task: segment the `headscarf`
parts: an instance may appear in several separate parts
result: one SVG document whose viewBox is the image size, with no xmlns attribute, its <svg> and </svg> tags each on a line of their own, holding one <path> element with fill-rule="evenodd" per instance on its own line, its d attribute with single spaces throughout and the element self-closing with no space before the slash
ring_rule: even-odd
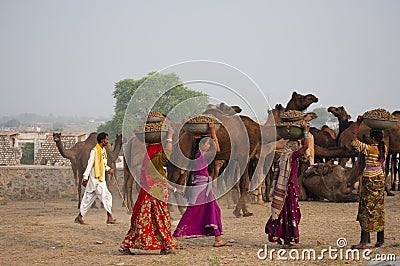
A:
<svg viewBox="0 0 400 266">
<path fill-rule="evenodd" d="M 105 170 L 105 165 L 103 159 L 103 152 L 106 160 L 107 160 L 107 154 L 104 148 L 103 148 L 97 143 L 95 147 L 96 153 L 96 155 L 94 161 L 95 178 L 100 180 L 98 181 L 102 182 L 104 180 Z"/>
<path fill-rule="evenodd" d="M 279 215 L 283 207 L 285 200 L 287 192 L 287 184 L 290 176 L 292 161 L 292 157 L 293 153 L 299 149 L 299 145 L 298 141 L 288 141 L 285 145 L 283 149 L 282 153 L 279 159 L 279 173 L 277 182 L 275 188 L 274 188 L 272 204 L 271 206 L 272 216 L 274 216 L 274 214 Z"/>
</svg>

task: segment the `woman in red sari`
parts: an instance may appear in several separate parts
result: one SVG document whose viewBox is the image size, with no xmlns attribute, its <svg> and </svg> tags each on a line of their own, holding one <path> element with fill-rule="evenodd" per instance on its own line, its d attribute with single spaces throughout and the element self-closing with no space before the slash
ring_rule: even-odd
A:
<svg viewBox="0 0 400 266">
<path fill-rule="evenodd" d="M 137 200 L 134 206 L 131 218 L 131 225 L 127 234 L 122 243 L 120 251 L 124 254 L 133 254 L 129 249 L 160 250 L 161 255 L 169 254 L 176 246 L 171 234 L 171 227 L 170 214 L 167 205 L 168 193 L 167 188 L 176 191 L 176 188 L 172 187 L 166 180 L 166 175 L 163 167 L 168 161 L 172 148 L 172 143 L 173 129 L 169 126 L 167 141 L 164 151 L 160 143 L 150 144 L 147 145 L 147 153 L 143 161 L 140 179 L 141 187 Z"/>
<path fill-rule="evenodd" d="M 285 145 L 282 154 L 278 160 L 273 183 L 273 198 L 271 207 L 272 213 L 265 227 L 265 233 L 268 234 L 268 240 L 271 242 L 276 242 L 282 245 L 282 239 L 284 243 L 284 249 L 293 246 L 292 242 L 299 243 L 299 230 L 298 226 L 300 222 L 301 214 L 297 199 L 300 197 L 300 190 L 298 184 L 298 159 L 305 151 L 308 147 L 308 138 L 307 123 L 302 122 L 301 126 L 302 126 L 304 133 L 303 147 L 299 148 L 299 141 L 288 141 Z"/>
</svg>

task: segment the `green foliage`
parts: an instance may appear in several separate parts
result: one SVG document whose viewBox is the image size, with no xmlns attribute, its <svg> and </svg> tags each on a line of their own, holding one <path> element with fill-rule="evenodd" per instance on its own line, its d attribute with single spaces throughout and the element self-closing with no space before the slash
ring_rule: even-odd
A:
<svg viewBox="0 0 400 266">
<path fill-rule="evenodd" d="M 169 116 L 179 109 L 179 113 L 185 113 L 186 114 L 195 112 L 199 113 L 203 112 L 205 107 L 208 103 L 208 98 L 206 94 L 197 91 L 191 90 L 181 84 L 178 76 L 174 73 L 166 74 L 155 73 L 153 72 L 138 80 L 128 79 L 121 80 L 115 84 L 115 88 L 113 96 L 116 100 L 116 104 L 114 108 L 114 115 L 112 119 L 104 124 L 99 126 L 97 130 L 99 132 L 103 131 L 109 133 L 110 139 L 117 134 L 122 133 L 122 128 L 125 117 L 125 124 L 128 121 L 136 121 L 152 110 L 156 110 Z M 184 102 L 195 97 L 196 100 L 189 101 L 191 105 L 187 104 L 181 107 L 180 103 Z M 185 110 L 188 106 L 190 106 L 190 110 Z"/>
<path fill-rule="evenodd" d="M 21 164 L 23 164 L 32 165 L 34 162 L 34 143 L 25 143 L 22 148 L 22 153 Z"/>
</svg>

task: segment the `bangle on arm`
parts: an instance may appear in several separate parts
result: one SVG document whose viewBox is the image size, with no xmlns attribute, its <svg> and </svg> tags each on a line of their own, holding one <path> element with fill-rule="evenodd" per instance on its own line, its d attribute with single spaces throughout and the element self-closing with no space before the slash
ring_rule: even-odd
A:
<svg viewBox="0 0 400 266">
<path fill-rule="evenodd" d="M 167 137 L 166 142 L 171 143 L 172 143 L 172 138 L 168 138 Z"/>
<path fill-rule="evenodd" d="M 303 134 L 304 138 L 307 138 L 309 133 L 310 132 L 304 131 Z"/>
</svg>

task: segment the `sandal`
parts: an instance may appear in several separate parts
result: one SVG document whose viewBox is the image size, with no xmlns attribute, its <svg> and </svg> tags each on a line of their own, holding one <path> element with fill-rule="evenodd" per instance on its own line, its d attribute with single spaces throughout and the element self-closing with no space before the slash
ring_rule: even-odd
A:
<svg viewBox="0 0 400 266">
<path fill-rule="evenodd" d="M 249 212 L 245 212 L 244 214 L 243 212 L 243 217 L 248 217 L 253 216 L 253 213 Z"/>
</svg>

